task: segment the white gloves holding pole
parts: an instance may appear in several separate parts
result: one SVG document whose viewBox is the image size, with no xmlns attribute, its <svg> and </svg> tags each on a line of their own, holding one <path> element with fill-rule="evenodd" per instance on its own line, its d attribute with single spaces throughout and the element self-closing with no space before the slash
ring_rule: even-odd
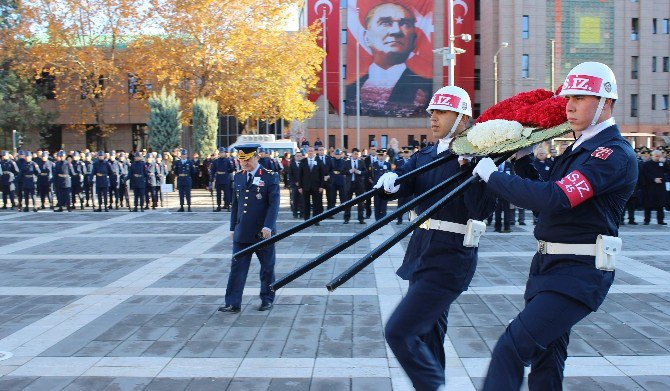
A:
<svg viewBox="0 0 670 391">
<path fill-rule="evenodd" d="M 376 189 L 383 188 L 388 193 L 395 193 L 399 191 L 400 185 L 395 185 L 396 180 L 398 177 L 398 175 L 392 172 L 387 172 L 382 175 L 377 182 L 373 187 Z"/>
<path fill-rule="evenodd" d="M 491 158 L 486 157 L 479 161 L 472 172 L 473 176 L 477 175 L 486 182 L 488 182 L 490 175 L 494 172 L 499 171 L 496 165 Z"/>
</svg>

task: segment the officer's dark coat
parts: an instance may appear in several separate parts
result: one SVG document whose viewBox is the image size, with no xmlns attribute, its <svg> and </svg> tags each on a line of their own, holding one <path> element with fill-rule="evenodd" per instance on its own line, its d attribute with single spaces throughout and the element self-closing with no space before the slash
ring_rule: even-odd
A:
<svg viewBox="0 0 670 391">
<path fill-rule="evenodd" d="M 659 208 L 665 206 L 666 194 L 664 178 L 670 170 L 670 166 L 665 162 L 654 162 L 652 159 L 642 164 L 640 173 L 644 194 L 644 208 Z M 661 178 L 662 180 L 660 184 L 655 182 L 655 178 Z"/>
<path fill-rule="evenodd" d="M 336 159 L 338 158 L 333 158 L 330 162 L 329 173 L 328 171 L 329 180 L 334 187 L 344 189 L 346 184 L 345 177 L 346 177 L 344 168 L 346 161 L 344 158 Z"/>
<path fill-rule="evenodd" d="M 147 183 L 147 187 L 155 187 L 160 185 L 160 183 L 158 179 L 158 170 L 159 170 L 158 166 L 156 162 L 151 162 L 153 163 L 146 163 L 147 173 L 146 179 Z"/>
<path fill-rule="evenodd" d="M 234 192 L 231 210 L 230 231 L 234 231 L 234 241 L 240 243 L 253 243 L 261 240 L 261 230 L 265 227 L 269 228 L 273 234 L 276 233 L 276 222 L 279 209 L 280 197 L 279 178 L 278 174 L 259 166 L 254 177 L 258 184 L 247 185 L 248 176 L 246 171 L 238 172 L 234 178 Z"/>
<path fill-rule="evenodd" d="M 22 186 L 22 190 L 35 190 L 36 188 L 37 178 L 40 173 L 39 167 L 36 162 L 32 161 L 30 162 L 25 162 L 22 167 L 18 177 L 18 181 Z"/>
<path fill-rule="evenodd" d="M 550 171 L 553 164 L 553 160 L 547 159 L 543 161 L 537 160 L 539 159 L 534 159 L 532 164 L 542 181 L 547 181 L 549 178 Z"/>
<path fill-rule="evenodd" d="M 132 189 L 144 189 L 146 188 L 148 172 L 147 167 L 145 162 L 141 161 L 133 161 L 129 169 L 130 184 Z"/>
<path fill-rule="evenodd" d="M 197 172 L 196 166 L 193 161 L 187 159 L 185 163 L 180 162 L 182 160 L 176 160 L 173 164 L 173 171 L 177 179 L 177 188 L 191 188 L 192 184 L 192 178 Z"/>
<path fill-rule="evenodd" d="M 558 243 L 595 244 L 598 234 L 617 236 L 619 223 L 626 203 L 634 190 L 638 175 L 638 167 L 634 152 L 627 141 L 622 137 L 617 126 L 613 125 L 605 129 L 573 150 L 569 149 L 556 159 L 548 182 L 533 181 L 494 172 L 488 182 L 489 188 L 518 206 L 538 212 L 538 221 L 534 232 L 536 239 Z M 536 253 L 533 259 L 524 297 L 529 300 L 539 293 L 545 291 L 554 291 L 576 299 L 595 311 L 602 303 L 614 279 L 614 273 L 596 269 L 593 256 L 561 255 L 547 255 Z"/>
<path fill-rule="evenodd" d="M 476 269 L 478 248 L 463 247 L 464 235 L 442 231 L 417 228 L 412 235 L 403 262 L 397 273 L 402 279 L 411 280 L 426 278 L 440 281 L 454 291 L 459 292 L 467 290 Z M 468 219 L 485 220 L 495 208 L 495 198 L 486 192 L 486 183 L 477 181 L 464 194 L 453 199 L 438 211 L 431 218 L 461 224 L 467 224 Z M 401 184 L 398 196 L 407 198 L 419 196 L 431 188 L 467 168 L 460 166 L 457 157 L 453 160 Z M 429 146 L 414 154 L 409 161 L 395 171 L 400 176 L 435 160 L 439 157 L 451 155 L 451 151 L 447 150 L 438 155 L 436 146 Z M 413 208 L 417 214 L 421 214 L 440 200 L 445 194 L 437 194 Z"/>
<path fill-rule="evenodd" d="M 75 173 L 73 166 L 70 162 L 66 161 L 57 161 L 54 170 L 55 181 L 55 185 L 57 189 L 63 189 L 72 187 L 72 177 Z"/>
<path fill-rule="evenodd" d="M 50 190 L 50 186 L 53 180 L 53 175 L 54 163 L 48 160 L 44 161 L 40 160 L 36 162 L 40 170 L 40 174 L 37 180 L 37 185 L 40 191 L 44 191 L 48 192 Z"/>
<path fill-rule="evenodd" d="M 230 181 L 231 177 L 230 174 L 234 172 L 234 167 L 233 163 L 230 158 L 226 157 L 222 158 L 218 158 L 213 161 L 210 167 L 210 178 L 214 178 L 217 188 L 223 189 L 230 185 Z"/>
<path fill-rule="evenodd" d="M 2 160 L 2 175 L 0 179 L 0 185 L 2 185 L 4 191 L 15 191 L 15 181 L 19 171 L 17 164 L 12 160 L 7 160 Z"/>
<path fill-rule="evenodd" d="M 112 173 L 112 169 L 108 161 L 104 160 L 97 160 L 93 163 L 92 174 L 95 182 L 96 188 L 110 188 L 110 178 L 109 178 Z"/>
</svg>

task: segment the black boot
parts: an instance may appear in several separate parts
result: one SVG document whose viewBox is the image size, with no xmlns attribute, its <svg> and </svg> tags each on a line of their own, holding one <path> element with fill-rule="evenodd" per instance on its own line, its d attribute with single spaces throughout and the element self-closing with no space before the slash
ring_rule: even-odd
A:
<svg viewBox="0 0 670 391">
<path fill-rule="evenodd" d="M 136 205 L 132 211 L 133 212 L 138 212 L 138 209 Z"/>
<path fill-rule="evenodd" d="M 184 208 L 182 205 L 177 212 L 184 212 Z"/>
<path fill-rule="evenodd" d="M 192 206 L 188 205 L 188 209 L 187 210 L 188 212 L 192 212 L 191 207 Z"/>
<path fill-rule="evenodd" d="M 222 209 L 220 205 L 219 204 L 215 211 L 218 212 L 220 212 Z"/>
</svg>

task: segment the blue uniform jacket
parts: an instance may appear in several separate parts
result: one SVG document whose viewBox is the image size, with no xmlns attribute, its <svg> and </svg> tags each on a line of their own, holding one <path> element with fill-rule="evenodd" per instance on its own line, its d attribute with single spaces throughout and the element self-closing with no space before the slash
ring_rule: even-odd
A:
<svg viewBox="0 0 670 391">
<path fill-rule="evenodd" d="M 72 179 L 72 188 L 74 193 L 80 193 L 83 188 L 83 179 L 85 171 L 85 166 L 84 162 L 75 160 L 72 163 L 74 174 L 71 179 Z"/>
<path fill-rule="evenodd" d="M 146 188 L 148 172 L 147 167 L 145 162 L 141 161 L 133 161 L 129 169 L 130 184 L 132 189 L 142 189 Z"/>
<path fill-rule="evenodd" d="M 3 187 L 9 187 L 13 192 L 14 188 L 14 184 L 17 174 L 18 176 L 19 170 L 17 164 L 12 160 L 7 159 L 2 161 L 1 166 L 2 164 L 2 174 L 1 178 L 0 183 Z"/>
<path fill-rule="evenodd" d="M 626 203 L 633 192 L 638 178 L 638 166 L 633 149 L 621 135 L 617 125 L 605 129 L 573 150 L 572 146 L 554 161 L 548 182 L 529 181 L 518 177 L 493 172 L 488 182 L 489 188 L 519 207 L 530 209 L 539 213 L 534 233 L 538 240 L 561 243 L 594 244 L 598 235 L 618 236 L 618 228 Z M 595 311 L 602 303 L 614 279 L 614 272 L 596 270 L 593 256 L 560 255 L 544 255 L 537 252 L 533 259 L 527 284 L 525 298 L 529 300 L 541 291 L 555 291 L 571 297 L 585 304 Z"/>
<path fill-rule="evenodd" d="M 84 161 L 84 169 L 85 167 L 84 176 L 84 183 L 86 186 L 90 186 L 94 183 L 93 176 L 93 162 L 89 161 Z"/>
<path fill-rule="evenodd" d="M 92 174 L 97 188 L 110 188 L 110 180 L 109 178 L 112 173 L 112 169 L 108 161 L 104 160 L 98 160 L 93 163 Z"/>
<path fill-rule="evenodd" d="M 542 181 L 548 181 L 550 172 L 553 165 L 553 160 L 547 159 L 541 161 L 536 159 L 531 163 L 537 172 Z"/>
<path fill-rule="evenodd" d="M 191 177 L 197 173 L 197 171 L 193 161 L 187 160 L 183 164 L 181 160 L 176 160 L 173 164 L 173 171 L 177 179 L 177 188 L 189 188 L 192 186 L 192 182 Z"/>
<path fill-rule="evenodd" d="M 57 161 L 54 170 L 55 181 L 55 185 L 57 189 L 70 188 L 72 187 L 72 181 L 71 177 L 75 175 L 74 168 L 70 162 L 66 161 Z"/>
<path fill-rule="evenodd" d="M 210 178 L 214 178 L 217 188 L 224 188 L 230 185 L 230 181 L 231 177 L 230 174 L 234 172 L 234 167 L 233 163 L 230 158 L 218 158 L 213 161 L 210 167 Z"/>
<path fill-rule="evenodd" d="M 386 173 L 391 171 L 391 164 L 385 161 L 380 161 L 376 158 L 373 163 L 373 182 L 376 183 L 381 176 Z"/>
<path fill-rule="evenodd" d="M 18 176 L 18 180 L 21 184 L 23 190 L 35 190 L 36 188 L 37 178 L 40 173 L 39 165 L 33 161 L 29 162 L 31 163 L 25 162 Z"/>
<path fill-rule="evenodd" d="M 467 289 L 475 272 L 477 261 L 477 248 L 463 247 L 463 235 L 449 232 L 416 228 L 412 235 L 402 265 L 396 273 L 403 279 L 412 280 L 425 277 L 439 281 L 458 293 Z M 495 210 L 495 197 L 486 190 L 487 186 L 484 182 L 477 182 L 472 185 L 461 195 L 453 199 L 430 218 L 462 224 L 466 224 L 469 219 L 484 220 Z M 466 168 L 459 165 L 457 158 L 401 184 L 398 196 L 404 198 L 419 196 L 431 188 Z M 419 167 L 427 164 L 442 156 L 448 156 L 452 152 L 448 150 L 438 155 L 436 146 L 429 146 L 414 154 L 408 161 L 395 171 L 398 175 L 402 175 Z M 447 192 L 432 197 L 416 206 L 415 211 L 420 214 L 440 200 Z"/>
<path fill-rule="evenodd" d="M 338 159 L 336 158 L 332 158 L 330 163 L 330 167 L 329 171 L 327 175 L 330 177 L 329 180 L 332 184 L 334 186 L 338 188 L 344 188 L 345 184 L 346 184 L 345 179 L 345 164 L 346 160 L 343 158 Z"/>
<path fill-rule="evenodd" d="M 234 193 L 231 211 L 230 231 L 234 231 L 234 241 L 240 243 L 253 243 L 259 241 L 262 228 L 266 227 L 276 234 L 276 222 L 278 214 L 280 201 L 279 175 L 260 166 L 255 175 L 254 183 L 247 187 L 247 171 L 242 171 L 234 176 Z"/>
<path fill-rule="evenodd" d="M 53 180 L 52 172 L 54 168 L 54 163 L 48 160 L 44 161 L 41 160 L 36 162 L 40 169 L 40 173 L 38 177 L 37 182 L 38 188 L 48 190 Z"/>
</svg>

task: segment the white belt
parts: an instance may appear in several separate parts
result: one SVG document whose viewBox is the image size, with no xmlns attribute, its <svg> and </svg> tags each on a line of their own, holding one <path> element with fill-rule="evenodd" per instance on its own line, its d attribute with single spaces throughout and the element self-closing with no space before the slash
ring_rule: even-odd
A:
<svg viewBox="0 0 670 391">
<path fill-rule="evenodd" d="M 467 227 L 465 224 L 454 223 L 452 222 L 433 219 L 428 219 L 418 227 L 427 230 L 437 230 L 466 235 Z"/>
<path fill-rule="evenodd" d="M 596 244 L 577 244 L 555 243 L 538 240 L 537 245 L 537 251 L 542 254 L 556 255 L 557 254 L 566 254 L 588 256 L 596 256 L 597 248 Z"/>
</svg>

